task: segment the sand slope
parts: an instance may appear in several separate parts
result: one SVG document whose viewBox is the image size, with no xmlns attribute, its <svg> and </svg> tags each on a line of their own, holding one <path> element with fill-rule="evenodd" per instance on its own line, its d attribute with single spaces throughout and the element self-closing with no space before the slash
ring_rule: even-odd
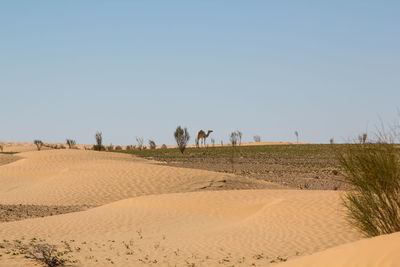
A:
<svg viewBox="0 0 400 267">
<path fill-rule="evenodd" d="M 274 190 L 275 185 L 226 174 L 197 170 L 168 167 L 124 154 L 73 150 L 38 151 L 18 154 L 22 159 L 0 167 L 0 204 L 76 205 L 97 205 L 98 207 L 84 211 L 48 217 L 0 223 L 0 257 L 0 266 L 13 266 L 30 265 L 34 263 L 20 255 L 12 255 L 10 248 L 13 239 L 25 242 L 32 238 L 42 238 L 64 250 L 66 241 L 71 251 L 68 255 L 81 266 L 100 266 L 104 265 L 125 266 L 157 265 L 164 266 L 252 266 L 265 266 L 271 263 L 310 254 L 360 239 L 360 235 L 346 225 L 340 203 L 340 193 L 336 191 L 318 191 Z M 220 191 L 209 191 L 216 189 L 227 189 Z"/>
<path fill-rule="evenodd" d="M 293 266 L 300 267 L 305 266 L 310 267 L 329 266 L 346 267 L 350 266 L 355 267 L 373 266 L 380 267 L 388 266 L 393 267 L 400 266 L 400 233 L 394 233 L 394 234 L 375 237 L 376 238 L 365 239 L 352 243 L 343 245 L 309 256 L 288 262 L 279 266 L 286 267 Z"/>
<path fill-rule="evenodd" d="M 0 166 L 0 203 L 5 204 L 31 204 L 54 205 L 100 205 L 123 199 L 142 195 L 194 191 L 221 187 L 229 189 L 230 187 L 247 188 L 275 188 L 280 187 L 264 181 L 255 181 L 242 177 L 237 177 L 232 175 L 206 171 L 169 167 L 152 164 L 145 160 L 126 154 L 76 150 L 50 150 L 29 152 L 17 154 L 23 159 L 7 165 Z"/>
<path fill-rule="evenodd" d="M 215 191 L 157 195 L 126 199 L 86 211 L 55 216 L 1 224 L 0 236 L 9 240 L 37 237 L 44 238 L 54 244 L 60 244 L 60 240 L 74 240 L 73 245 L 82 248 L 78 251 L 72 254 L 82 265 L 95 264 L 94 259 L 85 259 L 89 253 L 101 264 L 106 264 L 108 256 L 116 265 L 141 264 L 139 260 L 147 257 L 160 263 L 174 263 L 181 267 L 186 261 L 204 266 L 232 264 L 246 266 L 254 263 L 260 266 L 266 265 L 279 256 L 283 258 L 292 257 L 298 254 L 308 254 L 351 241 L 357 240 L 359 236 L 347 227 L 340 215 L 339 196 L 336 192 L 268 190 L 240 190 L 236 191 Z M 124 244 L 131 242 L 135 254 L 127 256 Z"/>
</svg>

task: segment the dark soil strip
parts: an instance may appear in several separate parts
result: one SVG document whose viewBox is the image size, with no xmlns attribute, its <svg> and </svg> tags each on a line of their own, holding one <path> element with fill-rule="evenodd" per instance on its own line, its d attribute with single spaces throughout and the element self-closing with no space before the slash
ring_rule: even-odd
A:
<svg viewBox="0 0 400 267">
<path fill-rule="evenodd" d="M 34 205 L 21 205 L 23 204 L 15 205 L 4 205 L 0 204 L 0 222 L 5 222 L 16 221 L 31 218 L 50 216 L 68 213 L 86 210 L 93 206 L 82 205 L 66 206 L 56 206 Z"/>
</svg>

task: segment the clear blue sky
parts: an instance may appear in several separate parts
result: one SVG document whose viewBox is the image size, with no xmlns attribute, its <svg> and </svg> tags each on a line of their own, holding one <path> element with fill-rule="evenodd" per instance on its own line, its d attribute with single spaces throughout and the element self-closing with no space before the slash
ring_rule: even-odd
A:
<svg viewBox="0 0 400 267">
<path fill-rule="evenodd" d="M 93 143 L 95 131 L 101 130 L 106 144 L 136 144 L 135 136 L 156 140 L 157 144 L 174 144 L 173 133 L 177 125 L 187 126 L 192 136 L 191 144 L 198 129 L 214 129 L 212 137 L 218 142 L 228 140 L 228 133 L 238 129 L 242 131 L 245 141 L 252 141 L 253 135 L 260 135 L 263 141 L 295 141 L 294 130 L 300 131 L 300 141 L 326 143 L 332 137 L 341 142 L 367 130 L 372 132 L 380 117 L 387 123 L 399 118 L 397 111 L 400 105 L 400 1 L 297 1 L 0 1 L 0 141 L 31 141 L 38 138 L 46 142 L 63 142 L 67 138 L 74 138 L 79 143 Z"/>
</svg>

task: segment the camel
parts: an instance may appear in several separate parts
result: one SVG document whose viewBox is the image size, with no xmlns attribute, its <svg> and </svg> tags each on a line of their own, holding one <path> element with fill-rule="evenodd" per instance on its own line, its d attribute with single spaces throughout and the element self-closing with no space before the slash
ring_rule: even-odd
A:
<svg viewBox="0 0 400 267">
<path fill-rule="evenodd" d="M 212 130 L 208 130 L 207 134 L 202 130 L 200 130 L 197 135 L 196 141 L 196 145 L 198 148 L 199 144 L 200 139 L 201 140 L 203 145 L 207 144 L 206 143 L 206 138 L 214 131 Z"/>
</svg>

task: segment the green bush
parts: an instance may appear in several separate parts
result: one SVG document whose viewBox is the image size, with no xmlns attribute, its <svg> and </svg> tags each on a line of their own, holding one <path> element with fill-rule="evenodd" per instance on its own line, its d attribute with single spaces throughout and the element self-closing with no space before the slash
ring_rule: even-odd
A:
<svg viewBox="0 0 400 267">
<path fill-rule="evenodd" d="M 386 142 L 380 142 L 373 144 L 368 144 L 363 142 L 360 144 L 352 144 L 344 145 L 344 149 L 339 151 L 338 156 L 339 162 L 344 172 L 345 180 L 351 185 L 352 190 L 348 191 L 343 200 L 343 204 L 347 209 L 349 222 L 359 229 L 365 236 L 375 236 L 400 231 L 400 153 L 399 149 L 395 144 Z"/>
</svg>

